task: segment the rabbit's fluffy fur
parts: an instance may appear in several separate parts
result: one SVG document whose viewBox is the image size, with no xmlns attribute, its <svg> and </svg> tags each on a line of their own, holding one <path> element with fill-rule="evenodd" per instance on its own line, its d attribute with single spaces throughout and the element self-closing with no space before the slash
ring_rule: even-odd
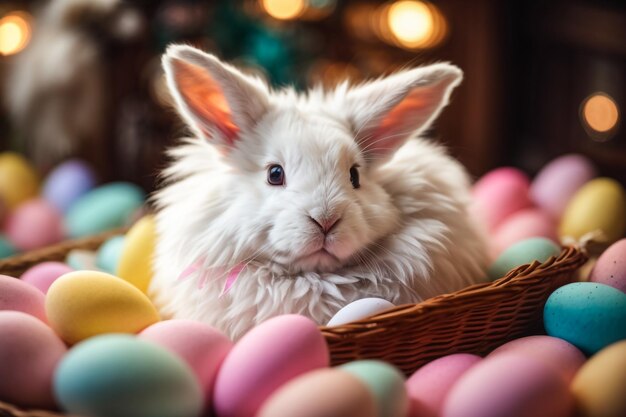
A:
<svg viewBox="0 0 626 417">
<path fill-rule="evenodd" d="M 155 275 L 149 292 L 165 317 L 197 319 L 220 328 L 235 339 L 256 324 L 278 314 L 300 313 L 324 325 L 338 310 L 350 302 L 365 297 L 380 297 L 397 304 L 412 303 L 480 281 L 488 258 L 483 236 L 468 214 L 470 182 L 464 168 L 435 143 L 418 138 L 447 104 L 452 89 L 461 82 L 462 74 L 458 68 L 442 63 L 401 72 L 357 86 L 341 85 L 331 91 L 315 89 L 302 96 L 289 89 L 271 91 L 265 83 L 189 46 L 170 46 L 163 61 L 168 83 L 179 112 L 196 136 L 169 151 L 174 161 L 164 173 L 164 187 L 156 194 L 158 241 L 155 263 Z M 268 168 L 274 164 L 284 167 L 284 185 L 268 184 Z M 228 292 L 222 294 L 230 268 L 245 266 Z M 180 280 L 182 271 L 195 264 L 201 268 Z M 350 171 L 354 167 L 359 171 L 360 183 L 356 188 Z"/>
</svg>

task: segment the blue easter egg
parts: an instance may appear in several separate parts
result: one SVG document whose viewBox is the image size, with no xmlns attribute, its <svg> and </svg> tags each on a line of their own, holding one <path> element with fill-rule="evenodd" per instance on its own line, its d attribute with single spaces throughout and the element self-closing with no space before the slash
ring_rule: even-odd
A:
<svg viewBox="0 0 626 417">
<path fill-rule="evenodd" d="M 97 253 L 96 266 L 100 269 L 111 274 L 116 275 L 117 268 L 121 255 L 125 239 L 125 236 L 119 235 L 108 239 L 101 245 Z"/>
<path fill-rule="evenodd" d="M 43 186 L 42 194 L 44 198 L 58 208 L 60 211 L 65 213 L 71 206 L 75 202 L 83 195 L 94 187 L 96 183 L 95 174 L 89 165 L 82 161 L 78 160 L 69 160 L 56 167 L 47 177 Z"/>
<path fill-rule="evenodd" d="M 548 299 L 544 308 L 544 326 L 548 335 L 563 339 L 574 345 L 589 355 L 593 355 L 608 345 L 626 338 L 626 294 L 617 289 L 607 285 L 589 282 L 577 282 L 562 287 L 553 292 Z"/>
<path fill-rule="evenodd" d="M 67 413 L 96 417 L 196 417 L 201 414 L 203 407 L 203 396 L 198 382 L 192 371 L 184 361 L 164 348 L 130 335 L 109 334 L 91 338 L 73 347 L 59 364 L 54 376 L 54 392 L 58 403 Z"/>
<path fill-rule="evenodd" d="M 5 237 L 1 235 L 0 236 L 0 259 L 6 258 L 16 254 L 17 250 L 11 242 Z"/>
</svg>

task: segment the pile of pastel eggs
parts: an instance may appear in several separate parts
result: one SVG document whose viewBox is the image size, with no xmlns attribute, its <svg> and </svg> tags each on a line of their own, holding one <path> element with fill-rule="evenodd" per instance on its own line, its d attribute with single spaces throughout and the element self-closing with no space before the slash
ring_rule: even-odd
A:
<svg viewBox="0 0 626 417">
<path fill-rule="evenodd" d="M 65 238 L 73 238 L 82 237 L 124 226 L 143 205 L 145 197 L 144 192 L 137 186 L 125 182 L 109 183 L 98 187 L 94 172 L 87 164 L 79 160 L 69 160 L 56 167 L 41 181 L 35 169 L 20 155 L 10 152 L 0 153 L 0 259 L 25 251 L 28 251 L 53 244 Z"/>
</svg>

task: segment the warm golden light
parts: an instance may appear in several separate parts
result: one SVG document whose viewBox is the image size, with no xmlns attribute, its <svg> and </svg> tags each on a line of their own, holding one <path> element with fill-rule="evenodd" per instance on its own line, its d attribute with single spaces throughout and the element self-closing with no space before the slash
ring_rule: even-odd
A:
<svg viewBox="0 0 626 417">
<path fill-rule="evenodd" d="M 307 5 L 306 0 L 260 0 L 262 6 L 267 13 L 274 18 L 281 20 L 285 20 L 294 19 L 300 16 L 305 10 Z"/>
<path fill-rule="evenodd" d="M 393 35 L 402 43 L 409 46 L 424 44 L 431 37 L 434 30 L 434 20 L 431 11 L 427 5 L 420 1 L 403 0 L 395 3 L 390 6 L 388 13 L 388 25 Z"/>
<path fill-rule="evenodd" d="M 611 131 L 617 124 L 619 120 L 619 110 L 616 103 L 611 97 L 604 93 L 595 93 L 588 98 L 587 98 L 583 104 L 582 111 L 583 120 L 587 127 L 600 134 L 605 134 Z"/>
<path fill-rule="evenodd" d="M 10 55 L 18 53 L 26 47 L 30 39 L 31 28 L 29 22 L 29 16 L 24 13 L 19 12 L 7 15 L 0 20 L 0 55 Z"/>
</svg>

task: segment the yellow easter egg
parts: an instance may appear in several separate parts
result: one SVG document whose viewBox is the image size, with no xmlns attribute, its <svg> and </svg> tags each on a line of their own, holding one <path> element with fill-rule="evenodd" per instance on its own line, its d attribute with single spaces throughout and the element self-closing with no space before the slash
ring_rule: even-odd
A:
<svg viewBox="0 0 626 417">
<path fill-rule="evenodd" d="M 626 339 L 608 346 L 596 354 L 581 367 L 574 379 L 571 386 L 571 390 L 576 400 L 581 417 L 621 417 L 626 416 L 626 397 L 624 390 L 626 386 Z"/>
<path fill-rule="evenodd" d="M 5 152 L 0 154 L 0 196 L 10 211 L 21 203 L 36 196 L 39 190 L 39 181 L 38 176 L 34 169 L 21 155 L 11 152 Z"/>
<path fill-rule="evenodd" d="M 626 193 L 623 187 L 615 180 L 608 178 L 598 178 L 588 182 L 577 192 L 569 203 L 561 220 L 559 234 L 561 238 L 570 238 L 579 239 L 583 236 L 596 233 L 594 240 L 609 243 L 616 241 L 623 236 L 626 226 Z"/>
<path fill-rule="evenodd" d="M 112 275 L 96 271 L 75 271 L 66 274 L 57 279 L 48 290 L 45 306 L 49 324 L 66 343 L 73 344 L 93 336 L 106 333 L 138 333 L 146 327 L 159 321 L 159 316 L 157 310 L 143 293 L 127 282 Z"/>
<path fill-rule="evenodd" d="M 154 217 L 148 214 L 142 218 L 133 225 L 126 235 L 117 269 L 117 275 L 132 284 L 143 292 L 146 293 L 153 275 L 152 261 L 156 240 L 156 227 Z"/>
</svg>

